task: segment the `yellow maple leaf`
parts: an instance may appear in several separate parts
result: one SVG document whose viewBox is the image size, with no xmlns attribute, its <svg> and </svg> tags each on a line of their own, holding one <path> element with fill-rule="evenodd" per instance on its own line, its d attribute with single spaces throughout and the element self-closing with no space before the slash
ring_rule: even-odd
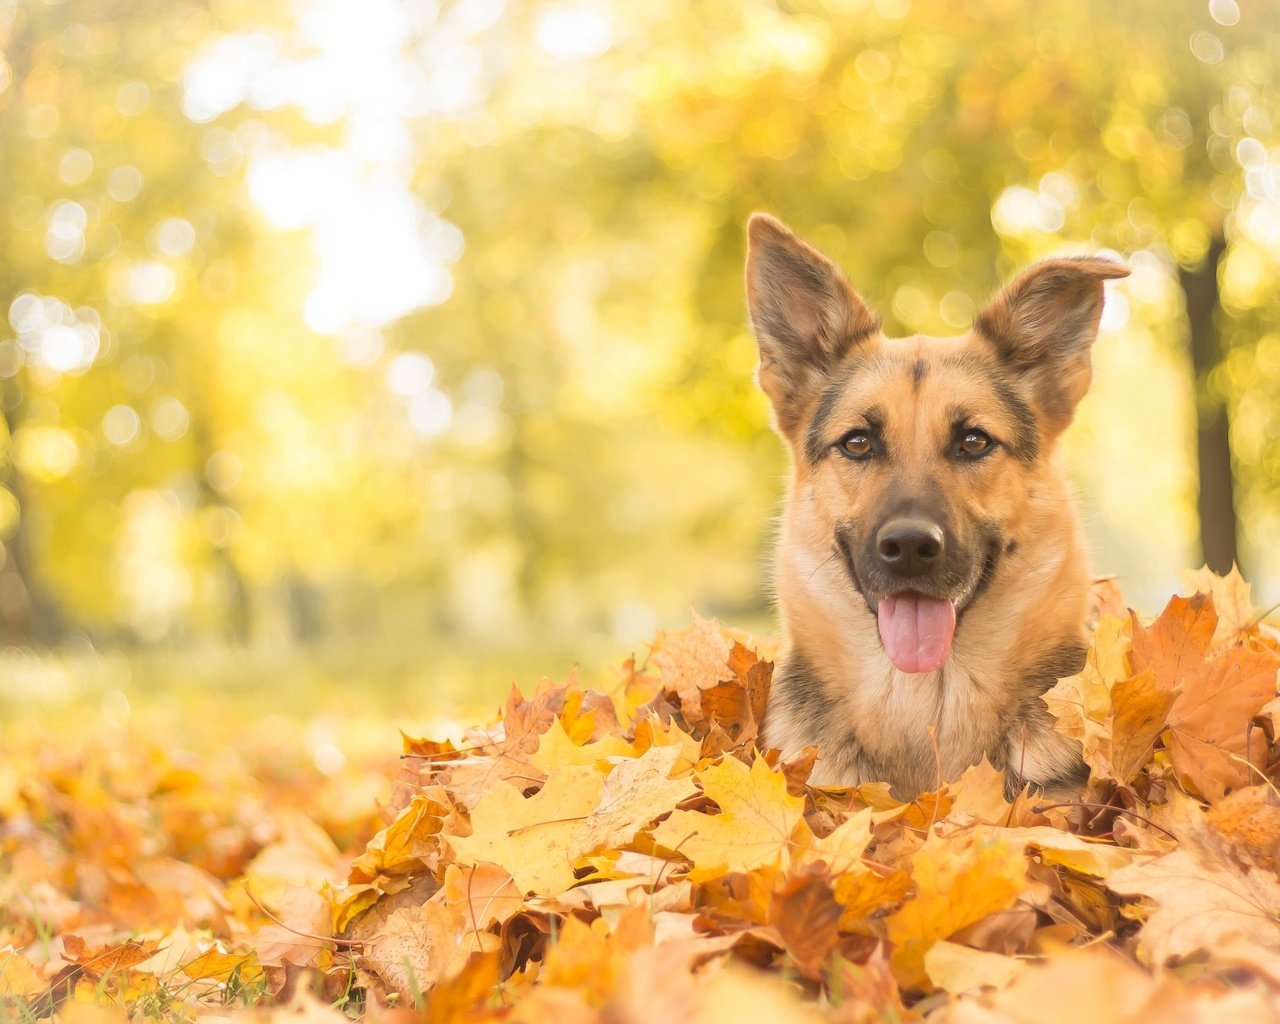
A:
<svg viewBox="0 0 1280 1024">
<path fill-rule="evenodd" d="M 406 874 L 422 870 L 426 861 L 438 851 L 443 821 L 451 809 L 427 793 L 418 793 L 397 816 L 392 823 L 374 836 L 363 854 L 352 863 L 348 881 L 354 884 L 368 883 L 382 875 Z"/>
<path fill-rule="evenodd" d="M 803 820 L 796 828 L 792 862 L 797 865 L 824 862 L 832 875 L 838 875 L 858 867 L 872 837 L 873 811 L 868 807 L 852 815 L 827 836 L 818 838 Z"/>
<path fill-rule="evenodd" d="M 219 943 L 196 958 L 181 965 L 181 971 L 194 980 L 214 980 L 225 983 L 234 974 L 247 983 L 262 977 L 263 971 L 257 963 L 255 953 L 231 953 L 221 949 Z"/>
<path fill-rule="evenodd" d="M 963 815 L 994 824 L 1007 824 L 1014 815 L 1014 808 L 1005 797 L 1006 781 L 1005 773 L 993 767 L 984 756 L 981 761 L 967 768 L 960 778 L 946 787 L 953 801 L 948 814 L 953 820 Z"/>
<path fill-rule="evenodd" d="M 910 887 L 911 878 L 908 872 L 900 869 L 884 874 L 864 866 L 858 866 L 836 878 L 833 888 L 833 896 L 842 908 L 839 926 L 841 930 L 871 934 L 870 919 L 903 901 Z"/>
<path fill-rule="evenodd" d="M 712 815 L 689 811 L 675 811 L 651 833 L 659 845 L 677 852 L 693 863 L 687 877 L 697 883 L 729 873 L 782 863 L 804 807 L 804 797 L 793 797 L 787 792 L 785 775 L 772 770 L 763 759 L 757 758 L 749 768 L 736 758 L 728 757 L 695 773 L 705 794 L 719 806 L 721 812 Z"/>
<path fill-rule="evenodd" d="M 46 982 L 37 969 L 10 945 L 0 950 L 0 1000 L 9 997 L 15 1000 L 34 995 L 46 987 Z"/>
<path fill-rule="evenodd" d="M 447 837 L 459 864 L 487 862 L 501 866 L 511 875 L 519 891 L 545 896 L 557 896 L 575 883 L 574 862 L 585 853 L 581 825 L 599 804 L 605 778 L 591 766 L 568 766 L 551 773 L 539 793 L 527 799 L 512 784 L 500 781 L 487 790 L 471 812 L 472 835 L 466 837 L 453 835 Z"/>
<path fill-rule="evenodd" d="M 579 743 L 567 733 L 561 719 L 557 716 L 548 730 L 539 736 L 537 749 L 529 758 L 530 763 L 543 772 L 549 774 L 556 769 L 570 766 L 591 765 L 605 758 L 634 755 L 634 748 L 620 736 L 607 735 L 596 741 Z"/>
<path fill-rule="evenodd" d="M 1006 909 L 1027 886 L 1027 861 L 1021 847 L 996 839 L 963 832 L 949 837 L 931 836 L 912 859 L 912 876 L 916 894 L 886 919 L 887 935 L 895 947 L 892 956 L 893 971 L 904 988 L 927 985 L 923 956 L 934 943 L 996 911 Z"/>
<path fill-rule="evenodd" d="M 698 792 L 692 775 L 687 773 L 677 778 L 671 777 L 682 755 L 681 746 L 651 746 L 642 757 L 625 760 L 613 768 L 604 783 L 599 805 L 582 824 L 579 840 L 581 848 L 587 851 L 602 849 L 619 849 L 630 844 L 640 829 Z"/>
<path fill-rule="evenodd" d="M 627 954 L 652 942 L 653 925 L 644 907 L 633 907 L 622 911 L 611 923 L 600 917 L 589 924 L 573 916 L 568 918 L 554 945 L 548 951 L 540 982 L 551 987 L 572 989 L 591 1006 L 603 1006 L 627 969 Z"/>
<path fill-rule="evenodd" d="M 674 719 L 664 724 L 657 715 L 650 713 L 638 719 L 636 726 L 636 747 L 644 749 L 646 744 L 652 746 L 675 746 L 679 748 L 680 754 L 673 771 L 680 772 L 693 768 L 702 758 L 702 743 L 681 729 Z"/>
</svg>

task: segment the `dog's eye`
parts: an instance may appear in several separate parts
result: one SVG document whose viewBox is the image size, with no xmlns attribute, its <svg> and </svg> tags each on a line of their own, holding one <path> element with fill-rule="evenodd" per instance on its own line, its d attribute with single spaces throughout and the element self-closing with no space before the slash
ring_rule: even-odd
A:
<svg viewBox="0 0 1280 1024">
<path fill-rule="evenodd" d="M 959 450 L 962 455 L 969 456 L 975 456 L 982 455 L 990 449 L 993 443 L 991 437 L 983 431 L 975 429 L 965 431 L 960 441 Z"/>
<path fill-rule="evenodd" d="M 869 433 L 864 430 L 855 430 L 846 436 L 837 444 L 842 454 L 854 459 L 866 459 L 874 453 L 874 443 Z"/>
</svg>

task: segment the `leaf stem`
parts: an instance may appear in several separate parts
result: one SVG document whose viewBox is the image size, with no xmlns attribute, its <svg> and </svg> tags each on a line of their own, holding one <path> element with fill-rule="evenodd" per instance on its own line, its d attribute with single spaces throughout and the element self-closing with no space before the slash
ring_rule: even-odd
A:
<svg viewBox="0 0 1280 1024">
<path fill-rule="evenodd" d="M 1043 805 L 1034 805 L 1031 809 L 1033 813 L 1040 814 L 1052 809 L 1067 807 L 1077 807 L 1101 810 L 1111 810 L 1137 819 L 1167 835 L 1175 841 L 1180 841 L 1174 833 L 1135 811 L 1105 803 L 1084 801 L 1066 801 L 1058 803 Z"/>
</svg>

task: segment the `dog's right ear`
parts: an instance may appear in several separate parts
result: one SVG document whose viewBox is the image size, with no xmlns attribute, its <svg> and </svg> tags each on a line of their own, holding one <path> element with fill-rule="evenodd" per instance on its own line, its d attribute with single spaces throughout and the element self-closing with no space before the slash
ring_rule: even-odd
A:
<svg viewBox="0 0 1280 1024">
<path fill-rule="evenodd" d="M 773 402 L 779 429 L 788 434 L 804 416 L 807 395 L 817 392 L 812 386 L 860 339 L 878 331 L 880 323 L 830 260 L 800 239 L 778 220 L 758 212 L 749 219 L 746 276 L 748 309 L 760 352 L 759 384 Z"/>
</svg>

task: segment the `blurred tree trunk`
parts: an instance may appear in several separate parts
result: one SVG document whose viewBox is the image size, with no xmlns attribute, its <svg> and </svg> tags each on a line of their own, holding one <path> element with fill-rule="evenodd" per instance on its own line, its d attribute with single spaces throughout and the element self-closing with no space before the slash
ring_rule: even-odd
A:
<svg viewBox="0 0 1280 1024">
<path fill-rule="evenodd" d="M 252 633 L 252 609 L 249 587 L 227 543 L 218 541 L 211 544 L 211 551 L 214 562 L 222 576 L 226 604 L 224 626 L 227 639 L 233 644 L 244 645 L 250 641 Z M 209 481 L 207 470 L 210 459 L 215 451 L 207 426 L 207 410 L 193 398 L 190 410 L 190 418 L 194 455 L 192 473 L 198 489 L 201 508 L 224 507 L 235 511 L 233 503 L 224 495 L 218 493 Z"/>
<path fill-rule="evenodd" d="M 286 590 L 288 598 L 289 619 L 292 637 L 296 644 L 313 644 L 322 635 L 324 623 L 318 591 L 295 566 L 286 575 Z"/>
<path fill-rule="evenodd" d="M 1189 332 L 1189 346 L 1196 386 L 1196 407 L 1198 434 L 1197 453 L 1199 492 L 1197 502 L 1203 558 L 1210 568 L 1219 573 L 1226 573 L 1237 560 L 1237 525 L 1231 457 L 1229 409 L 1224 398 L 1211 392 L 1208 385 L 1209 373 L 1223 361 L 1224 351 L 1215 321 L 1220 299 L 1218 280 L 1219 268 L 1226 246 L 1220 226 L 1213 235 L 1204 259 L 1194 268 L 1179 267 L 1179 282 L 1184 296 Z"/>
<path fill-rule="evenodd" d="M 24 397 L 19 383 L 10 379 L 3 390 L 5 428 L 9 440 L 7 486 L 16 498 L 19 512 L 15 532 L 3 543 L 4 557 L 0 577 L 0 621 L 3 627 L 3 642 L 8 644 L 54 646 L 65 638 L 66 620 L 58 604 L 45 590 L 39 575 L 30 530 L 30 503 L 25 483 L 13 459 L 12 438 L 20 423 Z"/>
</svg>

